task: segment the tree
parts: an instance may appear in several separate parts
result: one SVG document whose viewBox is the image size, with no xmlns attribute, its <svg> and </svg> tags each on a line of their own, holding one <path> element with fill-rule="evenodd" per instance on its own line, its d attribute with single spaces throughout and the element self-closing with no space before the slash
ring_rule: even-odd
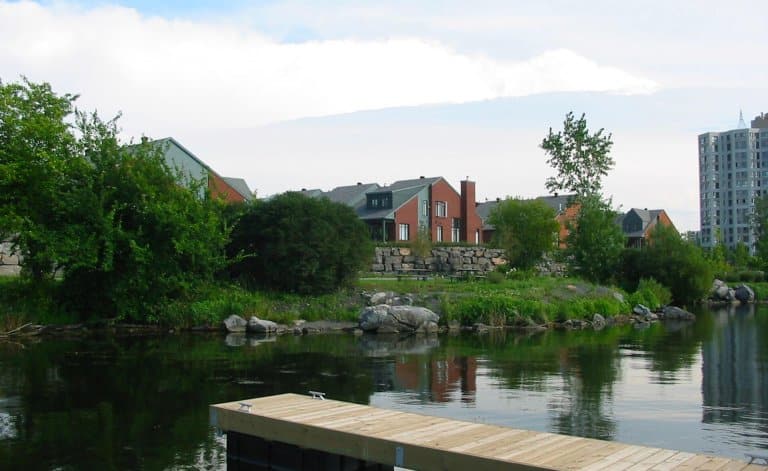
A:
<svg viewBox="0 0 768 471">
<path fill-rule="evenodd" d="M 610 208 L 610 202 L 606 202 L 597 193 L 581 197 L 578 201 L 580 208 L 574 227 L 570 228 L 565 253 L 569 262 L 571 272 L 593 282 L 607 282 L 615 275 L 625 243 L 623 232 L 616 222 L 616 212 Z"/>
<path fill-rule="evenodd" d="M 630 257 L 625 257 L 623 270 L 624 284 L 636 286 L 641 278 L 653 278 L 671 290 L 673 301 L 682 304 L 691 304 L 703 298 L 710 288 L 714 275 L 713 264 L 705 258 L 701 249 L 694 244 L 684 240 L 674 228 L 661 225 L 657 225 L 652 232 L 649 243 Z"/>
<path fill-rule="evenodd" d="M 233 229 L 227 253 L 233 262 L 230 269 L 231 275 L 251 286 L 258 286 L 290 292 L 307 293 L 329 292 L 351 282 L 372 257 L 372 246 L 368 228 L 350 207 L 322 198 L 309 198 L 299 193 L 289 192 L 263 202 L 249 206 Z"/>
<path fill-rule="evenodd" d="M 56 95 L 48 84 L 34 84 L 24 79 L 20 84 L 0 85 L 0 219 L 0 225 L 24 257 L 23 275 L 34 285 L 57 274 L 63 278 L 60 289 L 48 294 L 83 317 L 116 317 L 138 321 L 160 321 L 163 310 L 168 303 L 185 295 L 195 282 L 206 282 L 222 266 L 226 236 L 215 201 L 200 197 L 199 183 L 193 183 L 193 191 L 182 185 L 181 176 L 170 170 L 157 149 L 145 144 L 125 148 L 119 144 L 116 120 L 102 121 L 97 115 L 76 111 L 73 106 L 75 95 Z"/>
<path fill-rule="evenodd" d="M 556 239 L 559 225 L 555 219 L 557 213 L 545 203 L 539 200 L 524 200 L 515 198 L 504 200 L 494 209 L 489 218 L 489 222 L 495 227 L 494 240 L 495 244 L 505 249 L 506 256 L 511 266 L 526 269 L 531 268 L 542 259 L 545 253 L 553 249 Z"/>
<path fill-rule="evenodd" d="M 23 274 L 37 281 L 52 277 L 58 267 L 57 262 L 63 258 L 70 258 L 79 251 L 77 235 L 69 224 L 80 191 L 84 185 L 87 163 L 76 152 L 76 140 L 67 119 L 73 112 L 74 95 L 56 96 L 48 84 L 35 84 L 23 79 L 21 83 L 0 84 L 0 236 L 10 239 L 23 258 Z"/>
<path fill-rule="evenodd" d="M 605 135 L 602 128 L 594 134 L 589 133 L 584 113 L 579 119 L 575 119 L 573 112 L 569 112 L 564 122 L 564 131 L 554 134 L 551 127 L 548 134 L 543 140 L 541 146 L 549 156 L 547 163 L 556 170 L 557 176 L 547 178 L 546 187 L 550 192 L 565 191 L 574 192 L 579 195 L 598 194 L 602 186 L 602 179 L 614 165 L 614 161 L 609 154 L 612 145 L 611 134 Z"/>
</svg>

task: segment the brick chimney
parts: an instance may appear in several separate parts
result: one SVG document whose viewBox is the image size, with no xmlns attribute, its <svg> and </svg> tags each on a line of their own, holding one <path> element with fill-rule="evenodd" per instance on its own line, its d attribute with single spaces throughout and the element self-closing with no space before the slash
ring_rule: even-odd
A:
<svg viewBox="0 0 768 471">
<path fill-rule="evenodd" d="M 471 181 L 467 179 L 460 182 L 461 197 L 461 240 L 470 243 L 474 243 L 478 241 L 482 242 L 481 225 L 481 221 L 476 211 L 476 191 L 475 182 Z"/>
</svg>

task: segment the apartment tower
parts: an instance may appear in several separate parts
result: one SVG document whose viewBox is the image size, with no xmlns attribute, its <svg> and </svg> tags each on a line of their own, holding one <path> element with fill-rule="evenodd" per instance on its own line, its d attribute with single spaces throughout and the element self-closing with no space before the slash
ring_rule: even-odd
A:
<svg viewBox="0 0 768 471">
<path fill-rule="evenodd" d="M 718 241 L 731 248 L 742 242 L 754 253 L 756 238 L 756 228 L 753 222 L 753 217 L 756 201 L 768 193 L 768 114 L 763 113 L 756 117 L 748 128 L 740 116 L 739 129 L 721 132 L 710 132 L 699 135 L 700 229 L 700 240 L 703 247 L 713 247 Z"/>
</svg>

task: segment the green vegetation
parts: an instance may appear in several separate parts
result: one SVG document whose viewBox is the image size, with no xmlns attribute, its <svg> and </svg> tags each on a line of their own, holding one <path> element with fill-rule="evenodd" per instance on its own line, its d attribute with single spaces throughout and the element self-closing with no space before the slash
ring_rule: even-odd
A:
<svg viewBox="0 0 768 471">
<path fill-rule="evenodd" d="M 495 227 L 494 244 L 503 248 L 510 266 L 526 270 L 531 268 L 541 261 L 544 255 L 554 249 L 559 225 L 555 219 L 556 213 L 547 204 L 539 200 L 525 200 L 513 198 L 505 200 L 498 205 L 490 215 L 489 222 Z"/>
<path fill-rule="evenodd" d="M 234 261 L 229 270 L 232 276 L 249 287 L 307 294 L 327 293 L 351 284 L 361 269 L 371 260 L 372 246 L 368 229 L 349 206 L 321 198 L 309 198 L 299 193 L 286 193 L 263 202 L 249 206 L 234 226 L 227 249 L 228 257 Z"/>
<path fill-rule="evenodd" d="M 625 243 L 625 239 L 620 227 L 615 222 L 616 214 L 610 207 L 610 203 L 603 200 L 599 194 L 592 194 L 579 198 L 580 210 L 574 226 L 570 228 L 565 254 L 569 263 L 571 273 L 591 281 L 604 283 L 614 279 L 619 262 Z"/>
<path fill-rule="evenodd" d="M 551 192 L 565 191 L 574 192 L 579 196 L 599 194 L 602 187 L 602 179 L 615 164 L 609 153 L 612 146 L 611 134 L 605 136 L 602 128 L 591 135 L 583 113 L 579 119 L 575 119 L 573 112 L 568 112 L 564 124 L 564 130 L 555 134 L 550 127 L 548 135 L 542 140 L 541 147 L 549 156 L 547 163 L 557 172 L 557 176 L 548 178 L 546 182 L 547 189 Z"/>
</svg>

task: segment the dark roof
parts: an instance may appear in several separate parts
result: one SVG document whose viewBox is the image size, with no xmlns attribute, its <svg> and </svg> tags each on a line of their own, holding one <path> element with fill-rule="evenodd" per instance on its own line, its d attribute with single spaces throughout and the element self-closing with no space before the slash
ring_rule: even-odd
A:
<svg viewBox="0 0 768 471">
<path fill-rule="evenodd" d="M 644 237 L 647 230 L 651 225 L 655 224 L 657 217 L 664 211 L 661 209 L 656 209 L 652 210 L 635 208 L 631 208 L 628 212 L 617 218 L 617 222 L 623 227 L 623 221 L 629 213 L 634 212 L 642 220 L 642 228 L 640 231 L 636 231 L 629 233 L 625 233 L 626 237 L 637 238 Z"/>
<path fill-rule="evenodd" d="M 543 201 L 553 209 L 558 215 L 563 213 L 572 203 L 577 195 L 574 194 L 567 195 L 547 196 L 541 196 L 534 199 L 538 200 Z"/>
<path fill-rule="evenodd" d="M 500 200 L 494 200 L 492 201 L 488 201 L 476 204 L 476 213 L 480 218 L 483 224 L 483 230 L 489 230 L 494 229 L 494 226 L 488 223 L 487 220 L 494 209 L 500 204 Z"/>
<path fill-rule="evenodd" d="M 367 220 L 376 219 L 394 219 L 394 212 L 396 211 L 425 188 L 438 182 L 443 177 L 432 177 L 398 181 L 390 185 L 379 188 L 374 191 L 368 192 L 378 194 L 392 192 L 392 208 L 371 210 L 366 207 L 365 203 L 357 208 L 357 212 L 360 217 Z"/>
<path fill-rule="evenodd" d="M 327 198 L 334 202 L 346 204 L 351 207 L 356 208 L 361 202 L 365 202 L 365 194 L 371 192 L 378 190 L 380 188 L 377 183 L 360 184 L 337 187 L 330 191 L 322 193 L 322 196 Z"/>
</svg>

